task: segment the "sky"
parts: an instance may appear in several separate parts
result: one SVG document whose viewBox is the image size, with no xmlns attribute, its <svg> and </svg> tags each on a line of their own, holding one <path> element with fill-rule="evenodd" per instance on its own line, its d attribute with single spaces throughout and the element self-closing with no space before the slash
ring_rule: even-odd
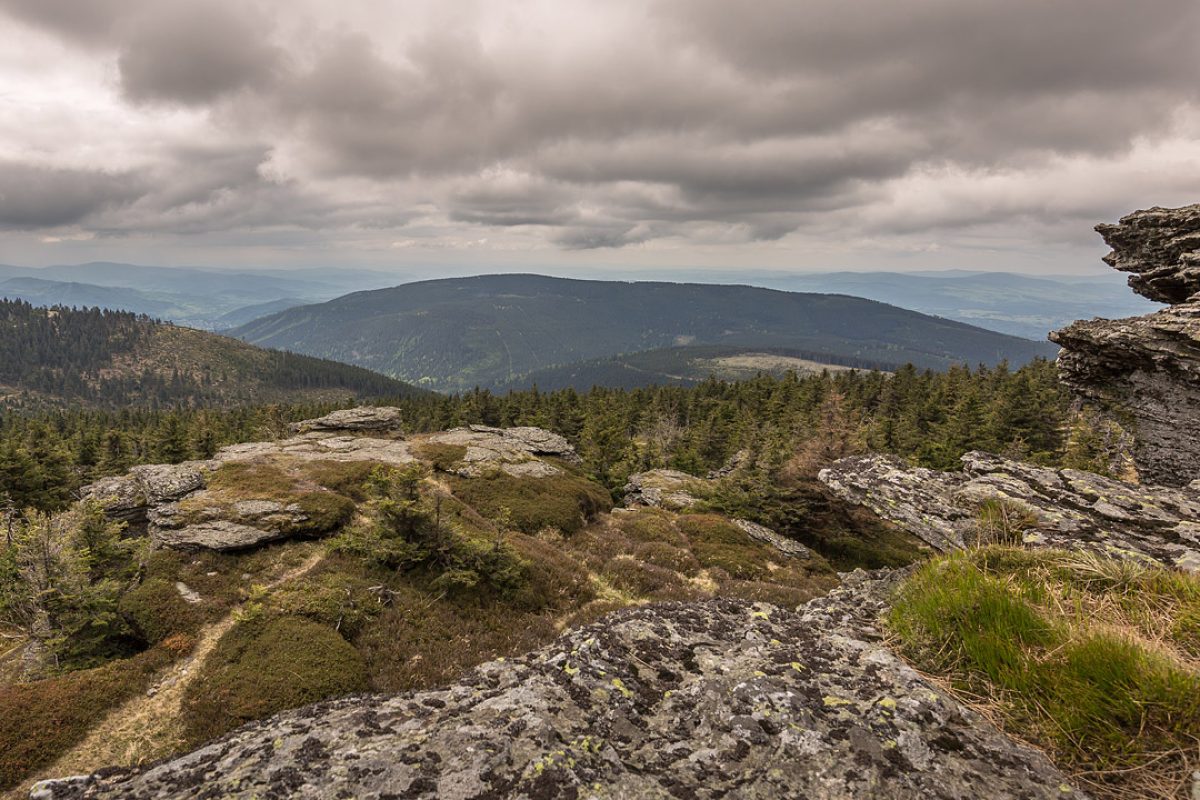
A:
<svg viewBox="0 0 1200 800">
<path fill-rule="evenodd" d="M 373 267 L 444 266 L 458 270 L 573 269 L 588 272 L 689 268 L 805 270 L 997 269 L 1047 274 L 1104 272 L 1104 248 L 1091 226 L 1139 208 L 1200 203 L 1200 3 L 1195 0 L 768 0 L 490 0 L 0 0 L 0 263 L 34 266 L 100 260 L 169 265 Z"/>
</svg>

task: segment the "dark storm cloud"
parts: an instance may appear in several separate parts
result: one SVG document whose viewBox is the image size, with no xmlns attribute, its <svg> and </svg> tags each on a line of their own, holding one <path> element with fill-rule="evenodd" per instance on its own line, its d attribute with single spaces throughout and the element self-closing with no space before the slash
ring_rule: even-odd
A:
<svg viewBox="0 0 1200 800">
<path fill-rule="evenodd" d="M 145 194 L 146 188 L 141 177 L 130 173 L 117 173 L 89 170 L 43 167 L 8 161 L 0 161 L 0 229 L 25 230 L 55 227 L 78 223 L 97 213 L 129 204 Z"/>
<path fill-rule="evenodd" d="M 618 247 L 668 237 L 742 241 L 778 239 L 816 219 L 839 215 L 864 236 L 1094 213 L 1108 200 L 1085 197 L 1047 204 L 1005 185 L 952 202 L 967 175 L 1046 174 L 1071 158 L 1122 158 L 1138 143 L 1162 138 L 1200 93 L 1200 4 L 1192 0 L 978 0 L 859 0 L 760 0 L 746 7 L 719 0 L 669 0 L 608 6 L 622 11 L 591 30 L 597 7 L 579 6 L 580 20 L 535 36 L 498 26 L 478 31 L 470 7 L 450 25 L 408 23 L 403 14 L 379 17 L 377 27 L 325 18 L 302 37 L 283 24 L 305 16 L 293 3 L 260 4 L 190 0 L 0 0 L 11 16 L 113 55 L 121 92 L 134 109 L 179 106 L 207 112 L 208 132 L 232 144 L 166 149 L 149 190 L 105 219 L 125 229 L 215 230 L 256 225 L 388 227 L 434 209 L 452 224 L 542 229 L 546 239 L 568 248 Z M 80 222 L 106 207 L 95 191 L 83 191 L 68 212 L 23 214 L 51 225 Z M 919 183 L 920 206 L 879 210 L 905 181 Z"/>
</svg>

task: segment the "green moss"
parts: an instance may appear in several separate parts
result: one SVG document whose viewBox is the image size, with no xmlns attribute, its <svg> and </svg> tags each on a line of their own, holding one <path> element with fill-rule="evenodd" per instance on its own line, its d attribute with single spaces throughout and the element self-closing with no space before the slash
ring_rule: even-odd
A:
<svg viewBox="0 0 1200 800">
<path fill-rule="evenodd" d="M 288 582 L 273 591 L 264 603 L 266 612 L 274 615 L 301 617 L 332 627 L 346 637 L 354 637 L 382 611 L 381 598 L 370 589 L 379 582 L 372 576 L 368 576 L 356 559 L 331 555 L 318 566 L 300 579 Z"/>
<path fill-rule="evenodd" d="M 372 472 L 377 466 L 376 462 L 366 461 L 338 461 L 323 460 L 303 463 L 301 473 L 304 478 L 325 488 L 360 502 L 368 499 L 367 484 Z"/>
<path fill-rule="evenodd" d="M 357 651 L 331 627 L 300 617 L 280 617 L 252 621 L 237 625 L 222 638 L 185 694 L 182 710 L 182 722 L 189 745 L 198 745 L 250 721 L 263 718 L 278 711 L 364 690 L 368 684 L 363 660 Z"/>
<path fill-rule="evenodd" d="M 541 478 L 517 477 L 498 472 L 492 476 L 466 479 L 454 477 L 450 479 L 454 494 L 490 520 L 505 519 L 514 529 L 527 533 L 535 533 L 545 528 L 553 528 L 569 534 L 579 531 L 589 518 L 612 507 L 611 496 L 604 488 L 587 479 L 567 473 Z"/>
<path fill-rule="evenodd" d="M 330 491 L 324 492 L 309 492 L 301 495 L 294 500 L 308 519 L 304 522 L 294 527 L 294 532 L 298 534 L 313 535 L 325 533 L 339 528 L 348 522 L 354 514 L 357 505 L 349 498 Z"/>
<path fill-rule="evenodd" d="M 173 634 L 194 634 L 203 621 L 203 616 L 199 609 L 185 601 L 173 584 L 158 578 L 150 578 L 122 596 L 118 609 L 137 635 L 148 645 L 157 644 Z"/>
<path fill-rule="evenodd" d="M 462 462 L 467 450 L 466 446 L 445 443 L 431 442 L 417 443 L 413 448 L 413 452 L 418 458 L 431 463 L 434 469 L 445 472 Z"/>
<path fill-rule="evenodd" d="M 687 537 L 691 544 L 694 555 L 703 567 L 722 570 L 737 580 L 756 580 L 766 577 L 769 572 L 770 553 L 765 546 L 752 540 L 742 531 L 725 518 L 715 515 L 694 515 L 681 516 L 678 521 L 679 528 Z"/>
<path fill-rule="evenodd" d="M 587 571 L 581 563 L 557 546 L 517 532 L 508 536 L 507 541 L 522 561 L 522 581 L 520 586 L 505 599 L 505 603 L 516 609 L 527 611 L 564 611 L 576 608 L 594 599 L 595 591 Z"/>
<path fill-rule="evenodd" d="M 0 790 L 10 788 L 52 762 L 85 737 L 90 729 L 114 707 L 146 689 L 161 670 L 192 649 L 195 641 L 187 636 L 175 635 L 139 655 L 100 667 L 34 682 L 0 687 L 0 717 L 4 722 L 0 727 Z"/>
</svg>

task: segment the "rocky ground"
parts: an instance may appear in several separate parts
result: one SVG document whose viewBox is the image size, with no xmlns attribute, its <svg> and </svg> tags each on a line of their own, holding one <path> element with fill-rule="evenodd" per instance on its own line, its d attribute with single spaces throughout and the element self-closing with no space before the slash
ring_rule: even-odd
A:
<svg viewBox="0 0 1200 800">
<path fill-rule="evenodd" d="M 38 784 L 33 798 L 355 797 L 706 798 L 726 797 L 887 798 L 1082 798 L 1042 754 L 1012 742 L 978 716 L 925 681 L 882 646 L 874 623 L 899 575 L 849 574 L 843 586 L 797 612 L 735 600 L 661 604 L 620 612 L 600 623 L 568 633 L 551 646 L 519 659 L 487 663 L 450 688 L 391 697 L 355 697 L 324 703 L 253 724 L 188 755 L 142 770 L 118 770 Z"/>
</svg>

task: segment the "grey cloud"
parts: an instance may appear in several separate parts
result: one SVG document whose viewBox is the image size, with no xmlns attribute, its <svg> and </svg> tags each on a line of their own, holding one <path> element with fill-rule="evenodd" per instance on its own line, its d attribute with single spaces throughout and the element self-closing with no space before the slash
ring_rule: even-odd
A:
<svg viewBox="0 0 1200 800">
<path fill-rule="evenodd" d="M 221 2 L 199 4 L 165 3 L 133 24 L 123 42 L 118 62 L 123 89 L 129 98 L 138 102 L 176 102 L 186 104 L 207 103 L 224 94 L 251 86 L 262 88 L 275 78 L 281 66 L 281 51 L 264 39 L 268 24 L 243 8 Z"/>
<path fill-rule="evenodd" d="M 92 215 L 131 203 L 146 193 L 147 189 L 141 176 L 128 172 L 121 172 L 43 167 L 8 161 L 0 162 L 0 229 L 30 230 L 71 225 L 84 222 Z"/>
<path fill-rule="evenodd" d="M 278 0 L 272 6 L 192 0 L 0 0 L 8 14 L 115 54 L 124 96 L 135 105 L 167 103 L 212 110 L 206 121 L 228 147 L 175 148 L 149 176 L 153 190 L 100 210 L 111 230 L 168 229 L 187 231 L 280 227 L 381 228 L 406 224 L 416 204 L 433 205 L 444 220 L 464 225 L 539 228 L 547 239 L 569 249 L 626 246 L 665 237 L 735 241 L 773 240 L 823 219 L 881 235 L 957 229 L 1045 213 L 1036 198 L 984 196 L 884 214 L 859 212 L 888 200 L 891 186 L 923 171 L 996 173 L 1050 169 L 1057 158 L 1117 157 L 1165 132 L 1178 112 L 1200 101 L 1200 2 L 1157 0 L 1151 8 L 1124 0 L 859 0 L 760 0 L 746 7 L 719 0 L 653 0 L 645 17 L 592 38 L 577 29 L 578 48 L 536 47 L 529 39 L 476 30 L 469 15 L 453 30 L 439 27 L 392 44 L 385 33 L 330 24 L 308 39 L 285 40 L 279 23 L 295 6 Z M 1109 201 L 1085 199 L 1050 210 L 1064 216 L 1087 214 Z M 290 155 L 292 177 L 269 176 L 265 167 L 278 152 Z"/>
</svg>

